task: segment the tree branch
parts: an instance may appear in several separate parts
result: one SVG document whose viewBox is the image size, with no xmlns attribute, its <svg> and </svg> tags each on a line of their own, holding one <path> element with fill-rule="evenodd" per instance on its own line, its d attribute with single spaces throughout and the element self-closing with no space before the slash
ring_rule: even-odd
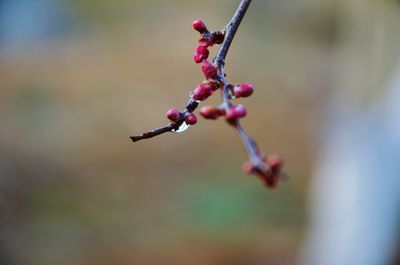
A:
<svg viewBox="0 0 400 265">
<path fill-rule="evenodd" d="M 216 57 L 214 61 L 216 64 L 221 66 L 224 65 L 224 61 L 237 30 L 252 0 L 242 0 L 234 15 L 231 20 L 225 28 L 223 32 L 225 32 L 225 39 L 221 45 Z M 141 135 L 135 136 L 131 136 L 130 139 L 135 142 L 145 139 L 153 138 L 154 137 L 168 132 L 172 132 L 177 130 L 185 121 L 184 116 L 188 113 L 192 113 L 198 107 L 198 103 L 196 100 L 190 99 L 184 111 L 181 112 L 181 118 L 176 121 L 169 124 L 163 127 L 152 130 L 153 131 L 146 132 Z"/>
<path fill-rule="evenodd" d="M 234 105 L 231 100 L 237 97 L 249 97 L 253 92 L 253 88 L 251 84 L 240 84 L 235 86 L 231 84 L 226 80 L 225 67 L 225 60 L 236 33 L 252 1 L 250 0 L 242 0 L 233 17 L 226 27 L 221 31 L 210 32 L 201 19 L 193 22 L 193 28 L 201 34 L 199 44 L 194 54 L 194 59 L 196 63 L 202 63 L 202 71 L 207 79 L 193 91 L 186 107 L 182 112 L 175 109 L 171 109 L 167 112 L 167 116 L 171 121 L 167 126 L 150 131 L 138 136 L 134 136 L 130 137 L 133 142 L 154 137 L 169 132 L 176 132 L 186 123 L 191 124 L 195 124 L 197 120 L 196 116 L 192 113 L 198 106 L 200 101 L 207 99 L 215 90 L 220 89 L 221 93 L 222 102 L 218 107 L 208 106 L 201 109 L 200 113 L 204 118 L 211 119 L 216 119 L 221 116 L 225 116 L 226 121 L 237 131 L 248 155 L 248 161 L 244 164 L 243 169 L 248 173 L 256 175 L 269 187 L 274 187 L 277 183 L 285 174 L 281 172 L 283 161 L 279 156 L 274 155 L 266 157 L 259 149 L 257 144 L 244 129 L 239 122 L 239 118 L 243 118 L 247 112 L 245 107 L 241 105 Z M 213 63 L 206 60 L 209 55 L 208 48 L 215 44 L 221 44 Z"/>
</svg>

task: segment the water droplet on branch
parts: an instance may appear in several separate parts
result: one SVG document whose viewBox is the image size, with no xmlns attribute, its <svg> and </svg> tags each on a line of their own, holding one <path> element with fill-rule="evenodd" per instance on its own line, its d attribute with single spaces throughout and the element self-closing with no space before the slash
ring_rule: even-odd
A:
<svg viewBox="0 0 400 265">
<path fill-rule="evenodd" d="M 172 131 L 172 132 L 177 133 L 181 133 L 185 131 L 189 128 L 189 125 L 185 122 L 183 122 L 179 127 L 179 128 L 175 130 L 174 128 Z"/>
</svg>

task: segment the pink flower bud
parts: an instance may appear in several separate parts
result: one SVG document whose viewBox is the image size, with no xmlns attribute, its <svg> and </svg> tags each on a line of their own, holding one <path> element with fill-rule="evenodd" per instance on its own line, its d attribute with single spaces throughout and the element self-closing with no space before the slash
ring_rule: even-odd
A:
<svg viewBox="0 0 400 265">
<path fill-rule="evenodd" d="M 280 175 L 272 170 L 271 168 L 271 170 L 267 172 L 263 172 L 250 162 L 246 162 L 243 166 L 243 169 L 246 173 L 256 175 L 267 187 L 271 188 L 275 188 L 278 183 L 280 178 Z"/>
<path fill-rule="evenodd" d="M 199 45 L 201 46 L 208 47 L 213 45 L 214 43 L 214 42 L 211 35 L 209 34 L 203 34 L 198 41 Z"/>
<path fill-rule="evenodd" d="M 276 155 L 269 155 L 267 159 L 267 162 L 270 167 L 273 174 L 275 174 L 279 175 L 281 172 L 284 162 L 282 158 L 280 156 Z"/>
<path fill-rule="evenodd" d="M 202 34 L 208 31 L 206 26 L 205 25 L 202 20 L 195 20 L 192 25 L 195 30 Z"/>
<path fill-rule="evenodd" d="M 202 101 L 206 99 L 210 96 L 211 96 L 212 92 L 211 85 L 210 87 L 209 83 L 204 83 L 198 86 L 197 86 L 193 92 L 192 97 L 195 101 L 196 100 Z"/>
<path fill-rule="evenodd" d="M 190 112 L 187 116 L 186 114 L 185 121 L 186 123 L 190 125 L 193 125 L 197 123 L 197 118 L 195 114 L 191 113 Z"/>
<path fill-rule="evenodd" d="M 206 119 L 212 119 L 214 120 L 223 115 L 224 115 L 224 110 L 216 108 L 213 106 L 205 106 L 200 109 L 200 114 Z"/>
<path fill-rule="evenodd" d="M 249 162 L 245 162 L 243 165 L 242 169 L 244 169 L 242 170 L 249 174 L 252 174 L 253 173 L 255 169 L 253 165 Z"/>
<path fill-rule="evenodd" d="M 230 108 L 225 115 L 226 120 L 231 123 L 236 122 L 237 119 L 245 117 L 247 115 L 247 111 L 245 107 L 244 106 L 239 104 L 240 105 L 235 106 Z"/>
<path fill-rule="evenodd" d="M 272 173 L 271 175 L 267 176 L 264 175 L 260 176 L 261 179 L 267 187 L 271 188 L 275 188 L 279 182 L 280 176 L 277 174 Z"/>
<path fill-rule="evenodd" d="M 180 112 L 175 108 L 171 108 L 173 109 L 168 110 L 166 114 L 167 118 L 172 121 L 174 122 L 178 120 L 180 117 Z"/>
<path fill-rule="evenodd" d="M 218 71 L 217 67 L 211 62 L 207 60 L 204 60 L 202 63 L 202 70 L 207 80 L 208 79 L 215 79 L 217 77 Z"/>
<path fill-rule="evenodd" d="M 246 107 L 240 104 L 236 106 L 235 109 L 236 114 L 238 118 L 242 118 L 246 116 L 247 115 L 247 111 Z"/>
<path fill-rule="evenodd" d="M 233 90 L 234 92 L 234 96 L 237 97 L 248 97 L 253 94 L 253 90 L 254 92 L 252 84 L 248 83 L 243 83 L 245 84 L 240 84 L 235 86 Z"/>
<path fill-rule="evenodd" d="M 211 81 L 207 81 L 201 84 L 204 86 L 207 86 L 208 87 L 213 91 L 217 90 L 219 87 L 219 83 L 217 82 Z"/>
<path fill-rule="evenodd" d="M 195 52 L 194 53 L 194 60 L 196 63 L 200 63 L 208 58 L 209 54 L 207 47 L 201 45 L 197 47 Z"/>
</svg>

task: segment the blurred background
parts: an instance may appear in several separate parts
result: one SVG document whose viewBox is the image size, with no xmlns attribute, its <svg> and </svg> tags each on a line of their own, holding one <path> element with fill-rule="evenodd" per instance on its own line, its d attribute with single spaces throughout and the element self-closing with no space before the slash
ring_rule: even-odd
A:
<svg viewBox="0 0 400 265">
<path fill-rule="evenodd" d="M 167 123 L 164 112 L 172 107 L 184 108 L 189 93 L 202 79 L 200 67 L 193 62 L 192 55 L 199 35 L 191 29 L 192 20 L 202 18 L 211 29 L 222 29 L 233 15 L 239 1 L 119 0 L 0 0 L 0 264 L 5 265 L 123 265 L 127 264 L 292 265 L 357 265 L 400 264 L 395 258 L 398 249 L 400 206 L 400 112 L 399 47 L 400 4 L 393 0 L 254 0 L 227 57 L 226 71 L 231 82 L 252 82 L 256 89 L 255 96 L 243 101 L 250 113 L 242 122 L 266 153 L 278 153 L 285 158 L 287 171 L 291 177 L 275 191 L 269 191 L 255 178 L 245 175 L 240 168 L 246 157 L 238 135 L 223 122 L 200 121 L 182 134 L 168 134 L 134 144 L 127 137 Z M 209 101 L 217 104 L 219 96 Z"/>
</svg>

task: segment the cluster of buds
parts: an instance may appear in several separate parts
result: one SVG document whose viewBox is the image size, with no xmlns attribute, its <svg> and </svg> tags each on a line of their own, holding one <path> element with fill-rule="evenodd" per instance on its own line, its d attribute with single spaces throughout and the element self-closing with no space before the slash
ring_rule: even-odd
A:
<svg viewBox="0 0 400 265">
<path fill-rule="evenodd" d="M 206 80 L 201 84 L 193 91 L 191 95 L 194 100 L 203 101 L 210 97 L 214 91 L 221 88 L 226 85 L 229 88 L 230 98 L 248 97 L 253 94 L 254 90 L 252 84 L 248 83 L 238 84 L 237 85 L 227 84 L 224 77 L 218 72 L 218 68 L 211 62 L 205 59 L 202 63 L 202 70 Z M 239 119 L 244 117 L 247 115 L 247 111 L 246 107 L 240 104 L 236 106 L 226 106 L 226 104 L 221 104 L 219 107 L 208 106 L 201 108 L 200 113 L 204 118 L 209 119 L 216 119 L 222 116 L 225 116 L 225 119 L 230 123 L 235 123 Z"/>
<path fill-rule="evenodd" d="M 260 170 L 250 162 L 248 162 L 244 163 L 243 168 L 243 169 L 246 173 L 251 174 L 258 176 L 261 181 L 267 186 L 271 188 L 274 188 L 281 179 L 285 179 L 285 177 L 283 173 L 282 174 L 282 170 L 284 163 L 283 159 L 280 156 L 276 155 L 271 155 L 267 157 L 263 155 L 263 160 L 269 168 L 268 172 L 264 172 Z"/>
<path fill-rule="evenodd" d="M 165 127 L 155 129 L 138 136 L 130 137 L 134 142 L 144 139 L 150 138 L 163 133 L 172 131 L 176 132 L 181 125 L 193 125 L 197 123 L 197 116 L 193 113 L 201 101 L 205 101 L 219 89 L 222 95 L 222 103 L 217 106 L 205 106 L 200 108 L 199 114 L 206 119 L 215 120 L 223 116 L 230 125 L 237 129 L 249 155 L 249 161 L 243 165 L 243 170 L 258 177 L 269 187 L 275 187 L 279 180 L 282 179 L 282 173 L 283 161 L 279 156 L 273 155 L 267 157 L 261 153 L 255 142 L 245 131 L 240 125 L 239 120 L 247 115 L 247 108 L 241 104 L 234 105 L 232 100 L 251 96 L 254 91 L 253 85 L 249 83 L 242 83 L 234 85 L 227 82 L 223 68 L 226 53 L 233 38 L 230 34 L 234 34 L 234 30 L 230 30 L 229 26 L 223 31 L 209 31 L 201 19 L 193 22 L 193 28 L 201 34 L 197 47 L 194 53 L 194 59 L 196 63 L 201 63 L 201 68 L 205 78 L 203 82 L 196 87 L 190 94 L 190 100 L 184 111 L 173 108 L 167 111 L 166 116 L 170 121 L 169 125 Z M 209 56 L 209 48 L 216 44 L 222 44 L 219 52 L 214 62 L 207 60 Z M 247 5 L 251 2 L 243 1 L 243 5 Z M 232 20 L 240 24 L 240 20 Z M 227 37 L 225 42 L 225 35 L 232 37 Z"/>
<path fill-rule="evenodd" d="M 208 49 L 209 47 L 214 45 L 215 44 L 219 44 L 223 43 L 225 35 L 224 32 L 218 31 L 210 32 L 202 20 L 195 20 L 193 23 L 193 28 L 201 34 L 201 36 L 198 42 L 198 45 L 194 53 L 194 60 L 196 63 L 200 63 L 207 59 L 209 55 L 209 51 Z"/>
<path fill-rule="evenodd" d="M 235 123 L 239 118 L 243 118 L 247 115 L 247 111 L 246 107 L 240 104 L 235 106 L 230 107 L 227 111 L 221 106 L 213 107 L 215 106 L 207 106 L 200 108 L 200 114 L 206 119 L 216 120 L 217 119 L 222 116 L 225 116 L 226 121 L 230 123 Z"/>
<path fill-rule="evenodd" d="M 187 124 L 192 125 L 196 124 L 197 122 L 197 116 L 193 113 L 188 113 L 190 112 L 184 113 L 186 112 L 181 112 L 177 109 L 175 108 L 171 108 L 173 109 L 168 110 L 166 114 L 166 117 L 172 122 L 177 122 L 181 119 L 183 119 Z"/>
<path fill-rule="evenodd" d="M 193 22 L 193 28 L 201 34 L 201 36 L 198 42 L 199 44 L 194 53 L 194 59 L 196 63 L 201 63 L 203 73 L 205 77 L 205 81 L 198 85 L 191 93 L 191 99 L 197 101 L 203 101 L 209 98 L 209 97 L 224 84 L 220 81 L 218 69 L 213 63 L 207 60 L 209 53 L 208 48 L 214 45 L 223 43 L 225 34 L 220 31 L 210 32 L 202 20 L 197 20 Z M 183 121 L 189 125 L 193 125 L 197 123 L 197 118 L 195 114 L 188 110 L 181 112 L 175 108 L 173 108 L 167 111 L 166 116 L 172 123 L 178 123 Z"/>
<path fill-rule="evenodd" d="M 208 47 L 222 43 L 224 39 L 224 33 L 217 31 L 211 33 L 201 19 L 193 22 L 193 28 L 201 34 L 199 45 L 194 53 L 194 58 L 196 63 L 202 63 L 202 70 L 206 80 L 195 89 L 191 95 L 194 100 L 203 101 L 212 95 L 214 91 L 223 87 L 227 86 L 231 99 L 248 97 L 252 95 L 254 91 L 253 85 L 249 83 L 245 83 L 233 85 L 226 82 L 223 73 L 219 73 L 218 67 L 211 62 L 207 60 L 209 53 Z M 281 172 L 283 165 L 283 161 L 279 156 L 273 155 L 268 158 L 258 152 L 258 155 L 261 157 L 264 164 L 262 170 L 251 162 L 246 162 L 243 166 L 243 170 L 248 173 L 258 176 L 268 187 L 275 187 L 278 182 L 281 178 Z M 200 115 L 206 119 L 216 120 L 220 117 L 224 117 L 227 122 L 233 125 L 237 123 L 238 119 L 245 117 L 247 113 L 246 107 L 240 104 L 234 106 L 232 103 L 226 104 L 226 102 L 218 106 L 205 106 L 200 109 Z"/>
</svg>

